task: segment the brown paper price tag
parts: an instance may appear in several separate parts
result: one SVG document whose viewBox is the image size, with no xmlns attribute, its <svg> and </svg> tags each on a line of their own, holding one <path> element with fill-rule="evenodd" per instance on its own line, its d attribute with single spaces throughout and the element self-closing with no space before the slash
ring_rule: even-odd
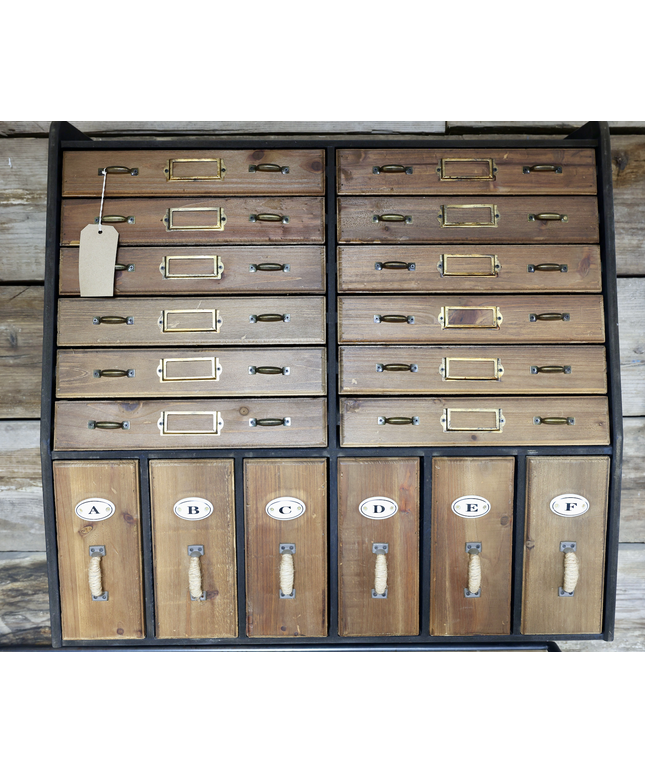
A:
<svg viewBox="0 0 645 774">
<path fill-rule="evenodd" d="M 90 297 L 110 297 L 114 295 L 115 270 L 119 233 L 113 226 L 98 224 L 89 224 L 81 232 L 79 254 L 79 273 L 80 295 Z"/>
</svg>

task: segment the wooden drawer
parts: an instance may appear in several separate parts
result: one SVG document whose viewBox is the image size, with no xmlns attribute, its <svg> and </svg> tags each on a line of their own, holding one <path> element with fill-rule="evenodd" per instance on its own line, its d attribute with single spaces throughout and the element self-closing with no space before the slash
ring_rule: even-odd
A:
<svg viewBox="0 0 645 774">
<path fill-rule="evenodd" d="M 348 197 L 338 200 L 338 241 L 348 243 L 469 243 L 549 243 L 560 244 L 583 243 L 598 243 L 598 205 L 595 197 L 445 197 Z M 541 219 L 543 215 L 556 215 L 561 220 Z"/>
<path fill-rule="evenodd" d="M 494 396 L 488 398 L 340 398 L 341 425 L 341 445 L 347 447 L 398 447 L 475 445 L 484 446 L 518 446 L 609 444 L 609 420 L 607 399 L 603 397 L 547 398 L 511 398 Z"/>
<path fill-rule="evenodd" d="M 481 194 L 596 194 L 595 150 L 588 148 L 563 149 L 551 148 L 442 149 L 345 149 L 337 151 L 338 194 Z"/>
<path fill-rule="evenodd" d="M 605 394 L 607 390 L 607 369 L 605 348 L 601 346 L 582 346 L 410 347 L 388 346 L 377 347 L 343 346 L 339 348 L 339 381 L 341 394 L 480 394 Z"/>
<path fill-rule="evenodd" d="M 539 296 L 430 296 L 426 297 L 404 296 L 347 296 L 338 299 L 339 343 L 363 342 L 443 344 L 448 343 L 586 343 L 604 343 L 603 296 Z M 552 318 L 555 314 L 566 318 Z"/>
<path fill-rule="evenodd" d="M 511 633 L 511 581 L 514 479 L 514 457 L 482 458 L 453 458 L 434 458 L 432 462 L 432 525 L 430 634 L 457 636 L 482 634 L 503 635 Z"/>
<path fill-rule="evenodd" d="M 376 246 L 346 246 L 338 248 L 338 292 L 423 293 L 444 292 L 564 293 L 601 291 L 601 267 L 599 247 L 594 245 L 549 246 L 543 245 L 482 245 L 474 249 L 469 245 L 452 246 L 448 245 L 426 246 L 392 245 Z"/>
<path fill-rule="evenodd" d="M 58 398 L 111 398 L 229 396 L 250 395 L 274 396 L 283 395 L 324 395 L 326 391 L 326 351 L 321 348 L 282 349 L 271 348 L 223 349 L 183 349 L 131 350 L 127 349 L 75 350 L 58 350 L 56 393 Z"/>
<path fill-rule="evenodd" d="M 53 461 L 53 468 L 61 605 L 62 637 L 71 640 L 103 640 L 136 639 L 144 637 L 140 504 L 137 460 L 107 461 Z M 90 567 L 97 574 L 98 587 L 90 588 L 89 577 Z"/>
<path fill-rule="evenodd" d="M 327 437 L 325 399 L 299 398 L 287 400 L 205 400 L 120 402 L 100 401 L 61 401 L 56 403 L 54 445 L 55 450 L 112 449 L 231 448 L 310 447 L 325 446 Z"/>
<path fill-rule="evenodd" d="M 417 635 L 419 631 L 419 460 L 415 458 L 346 458 L 338 459 L 339 578 L 339 635 L 344 636 L 380 636 Z"/>
<path fill-rule="evenodd" d="M 115 272 L 115 295 L 183 294 L 272 293 L 323 293 L 325 289 L 325 261 L 324 248 L 317 246 L 272 246 L 260 247 L 238 246 L 218 246 L 217 248 L 163 247 L 120 247 L 117 254 L 117 264 L 127 268 Z M 60 295 L 79 296 L 79 248 L 62 248 L 60 254 Z"/>
<path fill-rule="evenodd" d="M 237 636 L 237 613 L 233 460 L 176 460 L 151 460 L 149 464 L 152 519 L 156 624 L 156 636 L 160 638 L 229 638 Z"/>
<path fill-rule="evenodd" d="M 283 150 L 202 150 L 194 151 L 132 150 L 67 151 L 63 156 L 62 195 L 66 197 L 100 196 L 103 182 L 102 170 L 107 167 L 106 196 L 172 196 L 249 194 L 324 194 L 324 151 L 314 149 L 287 149 Z"/>
<path fill-rule="evenodd" d="M 325 637 L 327 631 L 327 463 L 325 459 L 244 460 L 244 488 L 247 631 L 248 637 Z"/>
<path fill-rule="evenodd" d="M 308 197 L 282 198 L 257 198 L 157 199 L 107 199 L 103 211 L 103 223 L 113 225 L 119 233 L 119 244 L 124 245 L 182 244 L 187 245 L 233 243 L 322 243 L 324 239 L 324 214 L 322 198 Z M 61 246 L 78 246 L 81 231 L 86 225 L 98 222 L 99 202 L 92 199 L 65 199 L 62 206 Z M 267 215 L 276 220 L 258 219 L 258 215 Z"/>
<path fill-rule="evenodd" d="M 325 342 L 325 299 L 321 297 L 278 297 L 239 298 L 225 297 L 172 298 L 64 299 L 59 300 L 58 331 L 58 346 L 64 346 L 202 345 L 235 344 L 320 344 Z M 120 325 L 109 321 L 116 319 Z"/>
<path fill-rule="evenodd" d="M 606 457 L 544 457 L 527 459 L 527 476 L 522 623 L 522 634 L 571 634 L 600 633 L 602 629 L 606 526 L 610 459 Z M 565 554 L 563 543 L 575 544 L 573 565 L 577 565 L 578 580 L 568 594 L 564 578 Z M 571 581 L 575 579 L 575 571 L 572 567 Z"/>
</svg>

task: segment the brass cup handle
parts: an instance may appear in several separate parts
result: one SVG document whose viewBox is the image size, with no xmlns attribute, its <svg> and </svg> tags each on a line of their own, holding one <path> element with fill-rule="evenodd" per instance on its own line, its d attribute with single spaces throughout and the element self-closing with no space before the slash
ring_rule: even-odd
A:
<svg viewBox="0 0 645 774">
<path fill-rule="evenodd" d="M 531 374 L 546 373 L 571 373 L 571 366 L 555 365 L 547 365 L 543 366 L 531 366 Z"/>
<path fill-rule="evenodd" d="M 259 264 L 252 264 L 252 271 L 265 271 L 269 272 L 276 271 L 284 271 L 287 266 L 286 264 L 272 263 L 263 263 Z"/>
<path fill-rule="evenodd" d="M 256 214 L 249 215 L 249 222 L 280 222 L 286 224 L 289 222 L 288 216 L 284 216 L 277 213 L 260 213 Z"/>
<path fill-rule="evenodd" d="M 527 218 L 531 221 L 556 221 L 567 222 L 569 217 L 566 214 L 552 213 L 539 213 L 535 214 L 529 214 Z"/>
<path fill-rule="evenodd" d="M 281 367 L 273 366 L 261 366 L 257 367 L 253 367 L 252 374 L 276 375 L 283 375 L 285 372 L 285 368 Z"/>
<path fill-rule="evenodd" d="M 97 325 L 100 324 L 126 324 L 130 325 L 134 324 L 134 317 L 110 316 L 97 316 L 93 318 L 93 324 Z"/>
<path fill-rule="evenodd" d="M 373 174 L 390 173 L 404 173 L 409 175 L 413 174 L 413 167 L 396 164 L 388 164 L 380 166 L 373 166 Z"/>
<path fill-rule="evenodd" d="M 529 322 L 542 321 L 569 321 L 571 316 L 567 313 L 541 313 L 539 314 L 529 314 Z"/>
<path fill-rule="evenodd" d="M 249 319 L 251 323 L 266 322 L 290 322 L 290 314 L 284 314 L 264 313 L 266 314 L 255 315 L 251 315 Z"/>
<path fill-rule="evenodd" d="M 130 423 L 127 421 L 122 422 L 102 421 L 91 421 L 87 423 L 89 429 L 107 429 L 105 430 L 123 429 L 128 430 L 130 427 Z"/>
<path fill-rule="evenodd" d="M 547 172 L 562 173 L 562 167 L 557 165 L 545 164 L 538 164 L 531 166 L 523 166 L 523 174 L 528 174 L 532 172 Z"/>
<path fill-rule="evenodd" d="M 112 166 L 108 166 L 104 168 L 100 168 L 98 171 L 99 176 L 110 174 L 115 174 L 122 175 L 129 174 L 133 176 L 137 176 L 139 171 L 138 168 L 130 168 L 123 166 L 114 165 Z"/>
<path fill-rule="evenodd" d="M 259 419 L 251 420 L 251 426 L 262 426 L 266 427 L 283 426 L 289 426 L 291 421 L 287 418 L 263 418 Z"/>
<path fill-rule="evenodd" d="M 388 261 L 386 262 L 379 262 L 375 263 L 375 270 L 381 270 L 385 269 L 390 270 L 403 270 L 414 271 L 416 267 L 416 263 L 411 263 L 400 261 Z"/>
<path fill-rule="evenodd" d="M 132 370 L 112 369 L 104 369 L 102 370 L 98 369 L 94 371 L 94 376 L 98 378 L 103 377 L 115 378 L 124 377 L 128 377 L 134 374 Z"/>
<path fill-rule="evenodd" d="M 568 264 L 548 263 L 536 264 L 538 265 L 530 264 L 527 267 L 527 272 L 532 273 L 537 271 L 546 272 L 559 272 L 566 273 L 568 270 Z"/>
<path fill-rule="evenodd" d="M 284 174 L 289 174 L 289 167 L 271 163 L 262 163 L 264 164 L 252 165 L 249 166 L 249 172 L 253 173 L 260 172 L 276 172 Z"/>
<path fill-rule="evenodd" d="M 572 417 L 534 417 L 533 422 L 537 425 L 571 425 L 575 424 L 575 419 Z"/>
<path fill-rule="evenodd" d="M 419 421 L 418 417 L 378 417 L 378 424 L 383 425 L 387 424 L 394 425 L 418 425 Z"/>
<path fill-rule="evenodd" d="M 383 222 L 387 223 L 391 222 L 395 222 L 412 223 L 412 217 L 400 214 L 392 213 L 385 213 L 383 214 L 374 214 L 372 220 L 374 223 Z"/>
</svg>

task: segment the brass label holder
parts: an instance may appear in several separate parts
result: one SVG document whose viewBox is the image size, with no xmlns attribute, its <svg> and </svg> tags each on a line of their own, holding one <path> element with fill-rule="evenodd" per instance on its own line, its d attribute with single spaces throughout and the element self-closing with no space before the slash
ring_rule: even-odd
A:
<svg viewBox="0 0 645 774">
<path fill-rule="evenodd" d="M 164 219 L 167 231 L 223 231 L 225 227 L 226 219 L 223 208 L 219 207 L 198 207 L 194 208 L 182 207 L 176 208 L 169 208 Z M 186 225 L 180 226 L 175 223 L 174 220 L 177 213 L 183 214 L 195 212 L 210 212 L 214 213 L 214 223 L 211 225 Z"/>
<path fill-rule="evenodd" d="M 481 254 L 442 254 L 439 262 L 437 266 L 439 272 L 442 277 L 459 276 L 469 277 L 488 276 L 494 277 L 498 276 L 499 271 L 501 268 L 497 255 Z M 449 264 L 449 259 L 468 259 L 471 258 L 478 258 L 490 260 L 490 268 L 487 268 L 482 271 L 461 271 L 451 270 Z"/>
<path fill-rule="evenodd" d="M 162 318 L 159 321 L 161 325 L 163 333 L 209 332 L 219 333 L 219 327 L 222 323 L 218 310 L 214 309 L 184 309 L 174 310 L 163 310 Z M 211 321 L 209 325 L 205 327 L 170 327 L 170 316 L 178 314 L 186 315 L 197 314 L 202 315 L 207 314 L 211 314 Z"/>
<path fill-rule="evenodd" d="M 157 423 L 161 435 L 214 435 L 219 436 L 224 424 L 221 415 L 219 411 L 162 411 L 159 419 Z M 212 417 L 212 428 L 201 430 L 171 430 L 168 426 L 169 419 L 172 417 L 187 416 L 199 416 L 197 415 Z"/>
<path fill-rule="evenodd" d="M 160 270 L 164 279 L 221 279 L 224 268 L 220 256 L 216 255 L 206 255 L 180 256 L 168 255 L 163 257 L 163 261 L 160 265 Z M 188 261 L 193 260 L 213 260 L 213 268 L 212 272 L 204 273 L 192 273 L 181 270 L 181 263 L 177 264 L 177 262 Z M 180 270 L 173 272 L 172 270 L 171 261 Z"/>
<path fill-rule="evenodd" d="M 157 373 L 161 382 L 196 381 L 218 381 L 222 372 L 222 368 L 218 357 L 211 357 L 179 358 L 162 358 L 157 369 Z M 210 364 L 210 373 L 203 376 L 169 376 L 167 372 L 169 363 L 188 363 L 201 362 Z"/>
<path fill-rule="evenodd" d="M 481 204 L 472 204 L 460 205 L 453 204 L 449 205 L 441 205 L 438 219 L 442 228 L 497 228 L 500 217 L 497 205 Z M 468 212 L 471 210 L 488 210 L 490 217 L 486 220 L 472 220 L 472 215 Z"/>
<path fill-rule="evenodd" d="M 466 158 L 442 158 L 439 165 L 436 170 L 441 181 L 464 180 L 496 180 L 495 174 L 498 170 L 494 165 L 494 159 Z M 451 175 L 447 173 L 446 165 L 456 163 L 483 164 L 487 166 L 486 172 L 480 175 L 466 174 Z"/>
<path fill-rule="evenodd" d="M 226 170 L 222 167 L 222 158 L 192 158 L 190 159 L 169 159 L 164 171 L 167 181 L 181 181 L 185 182 L 196 181 L 223 180 Z M 176 166 L 188 163 L 212 163 L 216 166 L 214 173 L 210 175 L 185 175 L 177 174 Z"/>
<path fill-rule="evenodd" d="M 443 306 L 441 309 L 438 319 L 442 329 L 481 329 L 486 328 L 495 329 L 499 329 L 503 321 L 503 317 L 499 307 L 495 306 L 472 307 L 454 306 Z M 492 324 L 468 324 L 466 323 L 454 324 L 450 322 L 450 316 L 451 312 L 457 310 L 490 310 L 492 317 Z"/>
<path fill-rule="evenodd" d="M 505 419 L 502 413 L 502 409 L 468 409 L 444 408 L 442 414 L 440 421 L 444 432 L 502 432 Z M 468 414 L 474 414 L 490 413 L 492 420 L 491 426 L 482 426 L 478 425 L 453 427 L 453 422 L 459 417 L 466 419 Z"/>
<path fill-rule="evenodd" d="M 504 369 L 499 358 L 464 358 L 444 357 L 442 361 L 439 371 L 442 375 L 443 380 L 490 381 L 499 381 L 504 373 Z M 490 363 L 493 371 L 493 376 L 458 376 L 450 373 L 450 365 L 457 362 L 466 363 Z"/>
</svg>

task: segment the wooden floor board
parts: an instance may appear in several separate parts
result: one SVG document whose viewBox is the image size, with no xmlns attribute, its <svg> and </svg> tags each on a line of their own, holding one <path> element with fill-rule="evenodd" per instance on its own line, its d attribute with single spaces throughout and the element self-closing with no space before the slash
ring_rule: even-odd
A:
<svg viewBox="0 0 645 774">
<path fill-rule="evenodd" d="M 46 559 L 45 552 L 0 552 L 0 646 L 25 645 L 51 645 L 51 636 Z"/>
</svg>

